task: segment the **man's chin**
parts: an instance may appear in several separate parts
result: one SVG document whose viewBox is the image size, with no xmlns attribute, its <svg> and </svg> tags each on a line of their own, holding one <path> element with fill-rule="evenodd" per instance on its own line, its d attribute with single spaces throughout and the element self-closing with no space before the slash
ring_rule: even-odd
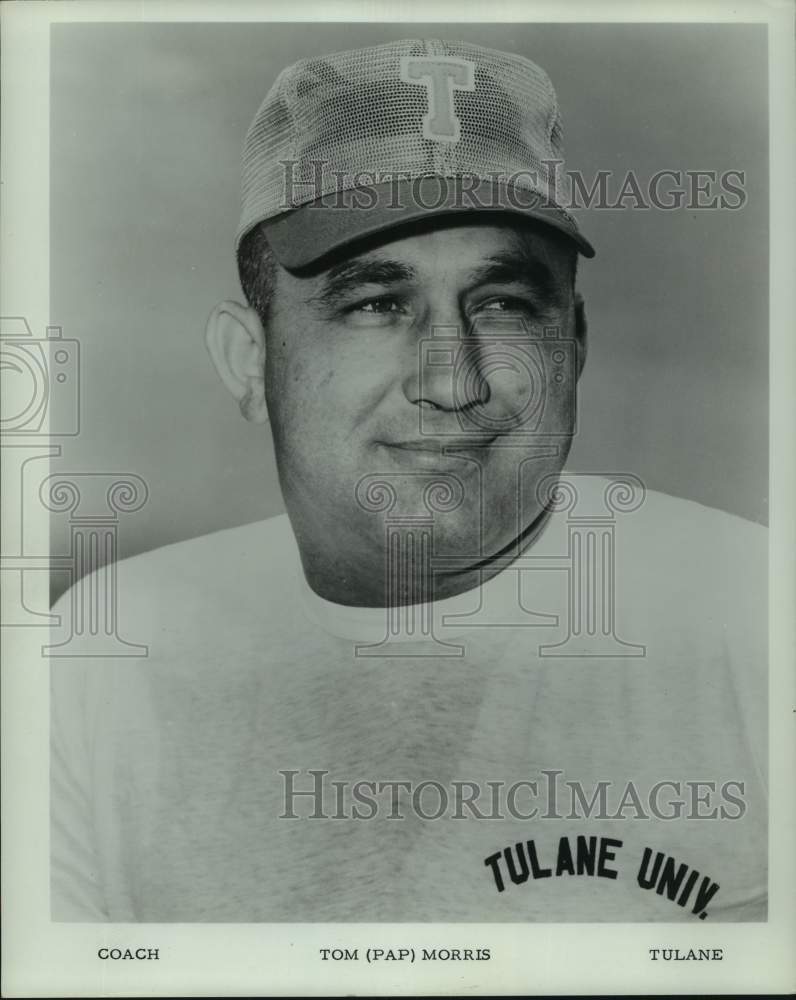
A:
<svg viewBox="0 0 796 1000">
<path fill-rule="evenodd" d="M 487 523 L 434 526 L 434 553 L 437 557 L 459 561 L 464 565 L 478 565 L 504 553 L 514 552 L 523 534 L 524 525 L 514 517 L 511 523 L 498 526 Z"/>
<path fill-rule="evenodd" d="M 363 477 L 357 489 L 357 500 L 362 514 L 358 518 L 363 530 L 376 545 L 392 545 L 395 552 L 401 536 L 420 553 L 421 538 L 435 556 L 457 561 L 463 565 L 476 564 L 512 545 L 537 513 L 536 509 L 521 514 L 513 497 L 497 497 L 483 494 L 480 485 L 452 472 L 435 471 L 422 473 L 374 474 Z"/>
</svg>

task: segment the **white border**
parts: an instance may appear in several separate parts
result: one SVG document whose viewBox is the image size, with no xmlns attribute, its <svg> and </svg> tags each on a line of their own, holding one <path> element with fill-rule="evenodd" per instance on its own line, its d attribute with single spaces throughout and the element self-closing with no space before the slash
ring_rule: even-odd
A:
<svg viewBox="0 0 796 1000">
<path fill-rule="evenodd" d="M 4 996 L 227 996 L 307 994 L 624 993 L 786 992 L 794 989 L 794 829 L 796 825 L 793 790 L 794 626 L 795 483 L 792 444 L 796 415 L 794 403 L 794 180 L 796 176 L 793 26 L 793 5 L 773 2 L 561 3 L 503 2 L 488 5 L 489 21 L 764 22 L 769 24 L 771 143 L 771 748 L 771 890 L 769 923 L 737 925 L 594 924 L 380 925 L 50 925 L 48 913 L 48 728 L 47 663 L 39 657 L 40 640 L 15 629 L 4 637 L 3 702 Z M 48 323 L 49 163 L 49 24 L 68 21 L 253 21 L 266 20 L 485 21 L 485 8 L 474 0 L 352 3 L 302 2 L 237 3 L 74 0 L 69 3 L 3 3 L 2 8 L 2 284 L 0 288 L 3 315 L 24 315 L 39 336 Z M 415 966 L 320 963 L 318 947 L 451 945 L 493 948 L 491 962 Z M 722 963 L 651 963 L 648 947 L 723 947 Z M 99 962 L 98 946 L 158 946 L 161 960 L 149 963 Z M 42 511 L 40 541 L 46 552 L 48 527 Z"/>
</svg>

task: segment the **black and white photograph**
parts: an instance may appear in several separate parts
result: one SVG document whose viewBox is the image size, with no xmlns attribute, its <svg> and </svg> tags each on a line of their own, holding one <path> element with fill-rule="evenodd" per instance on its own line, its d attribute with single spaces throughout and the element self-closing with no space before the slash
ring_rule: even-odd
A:
<svg viewBox="0 0 796 1000">
<path fill-rule="evenodd" d="M 616 965 L 627 933 L 661 992 L 698 993 L 739 984 L 740 940 L 764 942 L 773 981 L 785 990 L 794 966 L 777 944 L 792 885 L 773 848 L 788 808 L 771 808 L 783 759 L 771 737 L 791 720 L 792 613 L 783 612 L 792 582 L 792 512 L 781 508 L 779 388 L 772 289 L 782 284 L 774 161 L 784 154 L 772 111 L 772 11 L 758 3 L 756 18 L 645 21 L 464 15 L 317 19 L 258 11 L 235 20 L 111 16 L 105 4 L 73 5 L 85 13 L 48 24 L 47 134 L 47 311 L 8 295 L 2 309 L 4 504 L 17 530 L 3 551 L 4 643 L 15 657 L 32 648 L 46 699 L 36 737 L 44 778 L 37 814 L 43 918 L 54 941 L 89 941 L 81 996 L 160 982 L 166 996 L 192 981 L 162 968 L 171 931 L 192 935 L 289 934 L 292 967 L 259 988 L 314 994 L 375 992 L 556 992 L 569 973 L 522 973 L 520 955 L 546 932 L 572 944 L 596 934 Z M 612 987 L 608 967 L 584 989 Z"/>
</svg>

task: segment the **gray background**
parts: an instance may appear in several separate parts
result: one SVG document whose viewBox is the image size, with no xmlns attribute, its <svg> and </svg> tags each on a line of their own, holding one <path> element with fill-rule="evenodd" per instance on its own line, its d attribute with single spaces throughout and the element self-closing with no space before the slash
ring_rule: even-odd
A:
<svg viewBox="0 0 796 1000">
<path fill-rule="evenodd" d="M 568 168 L 579 168 L 589 180 L 599 170 L 636 171 L 643 181 L 660 169 L 746 170 L 747 205 L 742 211 L 593 211 L 580 213 L 580 222 L 599 252 L 593 261 L 582 261 L 580 283 L 589 316 L 590 352 L 580 392 L 580 427 L 569 465 L 581 471 L 631 471 L 650 487 L 766 523 L 768 489 L 768 166 L 766 28 L 760 25 L 562 25 L 260 24 L 57 25 L 51 31 L 51 322 L 81 342 L 81 434 L 66 444 L 52 471 L 135 471 L 149 483 L 150 502 L 120 525 L 121 556 L 282 512 L 269 430 L 245 424 L 212 370 L 202 342 L 209 309 L 222 297 L 241 297 L 232 249 L 238 210 L 238 155 L 246 127 L 280 68 L 299 58 L 413 35 L 459 38 L 527 55 L 549 71 L 562 109 Z M 68 548 L 68 525 L 53 519 L 53 551 Z M 67 581 L 53 579 L 56 594 Z"/>
</svg>

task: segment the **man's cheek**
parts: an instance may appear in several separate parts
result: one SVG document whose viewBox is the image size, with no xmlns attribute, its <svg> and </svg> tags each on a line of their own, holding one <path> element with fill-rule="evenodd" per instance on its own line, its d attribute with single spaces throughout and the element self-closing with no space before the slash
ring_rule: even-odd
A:
<svg viewBox="0 0 796 1000">
<path fill-rule="evenodd" d="M 282 369 L 281 376 L 274 385 L 274 394 L 277 399 L 286 425 L 295 432 L 305 433 L 309 429 L 322 432 L 330 422 L 329 413 L 328 387 L 334 376 L 334 372 L 311 365 L 301 358 L 294 358 Z"/>
</svg>

